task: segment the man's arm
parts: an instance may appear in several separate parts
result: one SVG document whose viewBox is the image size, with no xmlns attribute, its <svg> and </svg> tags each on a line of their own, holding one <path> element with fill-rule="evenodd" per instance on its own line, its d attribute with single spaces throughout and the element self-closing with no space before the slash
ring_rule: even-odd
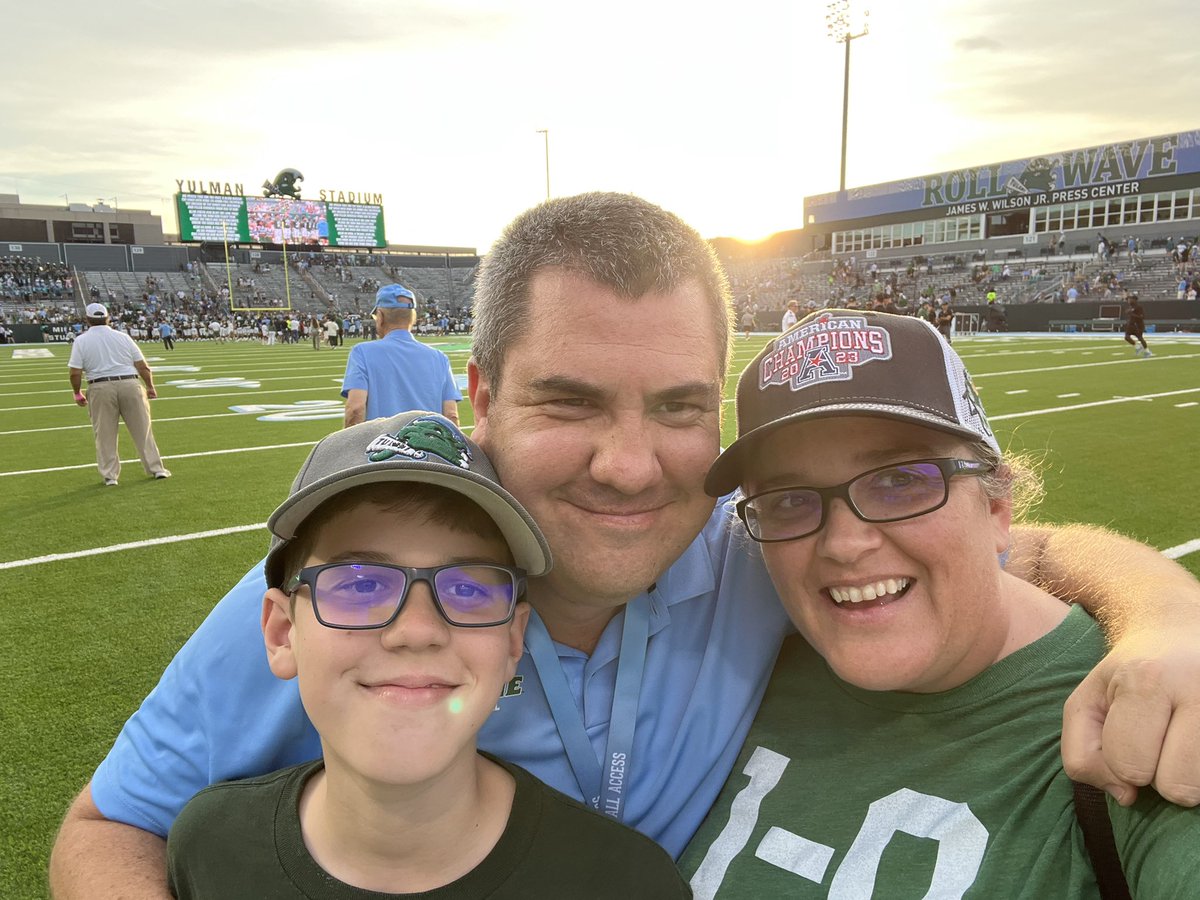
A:
<svg viewBox="0 0 1200 900">
<path fill-rule="evenodd" d="M 1152 784 L 1164 798 L 1186 806 L 1200 805 L 1200 584 L 1191 574 L 1150 547 L 1099 528 L 1075 525 L 1056 528 L 1044 526 L 1014 528 L 1014 545 L 1007 569 L 1062 599 L 1081 604 L 1103 625 L 1112 650 L 1070 696 L 1065 708 L 1062 741 L 1064 766 L 1071 777 L 1106 789 L 1124 805 L 1134 802 L 1138 786 Z"/>
<path fill-rule="evenodd" d="M 455 424 L 459 424 L 458 407 L 457 401 L 451 400 L 447 400 L 443 402 L 442 411 L 443 416 Z"/>
<path fill-rule="evenodd" d="M 365 421 L 367 397 L 367 391 L 362 389 L 353 389 L 348 391 L 345 407 L 344 420 L 344 427 L 348 427 Z"/>
<path fill-rule="evenodd" d="M 126 900 L 167 900 L 171 897 L 166 885 L 166 841 L 159 836 L 133 826 L 105 819 L 93 802 L 89 785 L 85 786 L 68 811 L 59 832 L 50 858 L 49 881 L 53 900 L 86 900 L 97 897 L 120 897 Z"/>
<path fill-rule="evenodd" d="M 73 391 L 75 402 L 81 407 L 87 405 L 87 401 L 81 390 L 82 384 L 82 368 L 71 367 L 69 370 L 70 383 Z"/>
<path fill-rule="evenodd" d="M 153 383 L 153 377 L 152 370 L 144 360 L 139 360 L 132 363 L 145 384 L 147 397 L 151 399 L 158 397 Z"/>
</svg>

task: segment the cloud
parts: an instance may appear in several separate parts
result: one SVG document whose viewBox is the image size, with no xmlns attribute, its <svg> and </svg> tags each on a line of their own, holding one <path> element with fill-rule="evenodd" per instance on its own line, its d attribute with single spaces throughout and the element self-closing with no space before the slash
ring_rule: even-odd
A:
<svg viewBox="0 0 1200 900">
<path fill-rule="evenodd" d="M 984 36 L 976 36 L 957 40 L 954 44 L 955 48 L 964 52 L 970 52 L 978 50 L 991 51 L 997 51 L 1002 49 L 1003 45 L 995 39 Z"/>
</svg>

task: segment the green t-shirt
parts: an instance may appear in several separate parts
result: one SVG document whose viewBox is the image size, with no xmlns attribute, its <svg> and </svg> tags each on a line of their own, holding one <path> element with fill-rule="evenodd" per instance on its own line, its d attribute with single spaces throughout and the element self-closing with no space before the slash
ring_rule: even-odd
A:
<svg viewBox="0 0 1200 900">
<path fill-rule="evenodd" d="M 838 679 L 809 645 L 797 636 L 785 642 L 762 705 L 735 767 L 713 808 L 679 862 L 698 898 L 1026 898 L 1036 900 L 1099 896 L 1076 818 L 1070 781 L 1062 769 L 1059 748 L 1063 703 L 1104 652 L 1103 635 L 1082 609 L 1077 607 L 1048 635 L 1006 657 L 959 688 L 934 694 L 864 691 Z M 1155 899 L 1200 896 L 1200 811 L 1171 806 L 1145 787 L 1131 809 L 1107 804 L 1123 866 L 1134 896 Z"/>
<path fill-rule="evenodd" d="M 352 887 L 323 872 L 305 848 L 297 808 L 305 781 L 324 764 L 319 760 L 256 778 L 217 784 L 202 791 L 187 804 L 171 828 L 168 840 L 168 881 L 173 894 L 181 900 L 267 900 L 301 898 L 316 900 L 382 900 L 399 897 L 427 900 L 528 900 L 532 898 L 689 898 L 691 894 L 667 853 L 650 839 L 553 790 L 520 767 L 484 754 L 510 772 L 517 784 L 508 823 L 495 847 L 476 868 L 447 886 L 416 894 L 385 894 Z"/>
</svg>

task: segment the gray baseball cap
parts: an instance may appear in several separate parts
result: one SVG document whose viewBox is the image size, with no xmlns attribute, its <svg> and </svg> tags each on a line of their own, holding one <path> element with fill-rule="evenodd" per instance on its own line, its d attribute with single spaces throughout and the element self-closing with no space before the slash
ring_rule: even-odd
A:
<svg viewBox="0 0 1200 900">
<path fill-rule="evenodd" d="M 766 345 L 741 374 L 737 390 L 738 438 L 716 460 L 706 476 L 705 489 L 710 495 L 723 496 L 742 483 L 749 452 L 769 433 L 795 422 L 839 416 L 869 416 L 906 421 L 984 443 L 1000 454 L 1000 449 L 962 360 L 929 322 L 918 317 L 845 309 L 830 309 L 808 315 L 781 336 Z"/>
<path fill-rule="evenodd" d="M 494 521 L 510 547 L 516 564 L 533 577 L 548 573 L 553 561 L 547 541 L 533 519 L 515 498 L 500 485 L 497 474 L 483 451 L 451 421 L 432 412 L 408 411 L 392 417 L 365 422 L 331 434 L 316 444 L 296 477 L 289 496 L 271 515 L 267 524 L 273 536 L 265 567 L 268 587 L 279 587 L 284 577 L 282 555 L 304 521 L 319 505 L 344 491 L 360 485 L 387 482 L 406 482 L 436 485 L 463 495 L 483 509 Z"/>
</svg>

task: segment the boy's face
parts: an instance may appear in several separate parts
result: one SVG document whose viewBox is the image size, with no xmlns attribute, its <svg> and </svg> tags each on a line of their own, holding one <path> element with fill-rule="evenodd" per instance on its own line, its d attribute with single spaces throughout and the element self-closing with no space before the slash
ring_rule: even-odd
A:
<svg viewBox="0 0 1200 900">
<path fill-rule="evenodd" d="M 303 706 L 321 736 L 327 766 L 339 766 L 378 783 L 401 785 L 425 781 L 475 753 L 475 735 L 495 705 L 506 682 L 512 678 L 521 655 L 528 603 L 519 603 L 511 623 L 468 629 L 451 625 L 437 612 L 428 583 L 413 583 L 399 616 L 384 629 L 349 631 L 325 627 L 315 619 L 308 586 L 298 589 L 293 615 L 289 595 L 273 588 L 264 597 L 263 628 L 271 670 L 280 678 L 298 677 Z M 504 541 L 456 530 L 371 505 L 362 505 L 330 518 L 321 527 L 306 566 L 339 561 L 359 561 L 425 567 L 461 562 L 511 563 Z"/>
</svg>

